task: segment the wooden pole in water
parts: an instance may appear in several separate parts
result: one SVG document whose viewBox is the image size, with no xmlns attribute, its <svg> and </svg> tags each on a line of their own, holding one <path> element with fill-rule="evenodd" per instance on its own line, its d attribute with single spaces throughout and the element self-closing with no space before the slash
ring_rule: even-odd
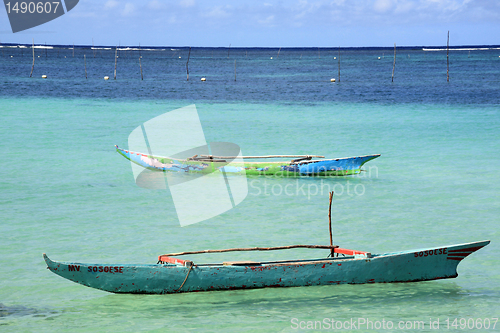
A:
<svg viewBox="0 0 500 333">
<path fill-rule="evenodd" d="M 277 56 L 277 58 L 279 58 L 280 50 L 281 52 L 281 48 L 280 46 Z"/>
<path fill-rule="evenodd" d="M 140 69 L 141 76 L 141 80 L 143 80 L 143 74 L 142 69 L 141 58 L 142 58 L 140 55 L 139 59 Z"/>
<path fill-rule="evenodd" d="M 189 81 L 189 74 L 188 65 L 190 57 L 191 47 L 189 49 L 188 58 L 186 64 L 187 77 L 187 81 Z"/>
<path fill-rule="evenodd" d="M 115 49 L 115 61 L 114 76 L 114 80 L 116 80 L 117 63 L 117 57 L 118 59 L 117 52 L 117 46 Z"/>
<path fill-rule="evenodd" d="M 447 43 L 447 82 L 449 82 L 449 32 L 448 30 Z"/>
<path fill-rule="evenodd" d="M 331 248 L 332 246 L 331 253 L 332 258 L 334 254 L 333 243 L 332 227 L 331 222 L 331 210 L 332 202 L 334 191 L 333 191 L 329 193 L 329 213 L 328 211 L 329 225 L 330 243 Z"/>
<path fill-rule="evenodd" d="M 84 61 L 85 75 L 86 79 L 87 79 L 87 75 L 86 64 L 86 56 L 84 53 Z"/>
<path fill-rule="evenodd" d="M 338 82 L 340 82 L 340 47 L 339 45 L 338 54 Z"/>
<path fill-rule="evenodd" d="M 227 58 L 229 58 L 229 55 L 231 44 L 229 44 L 228 53 Z"/>
<path fill-rule="evenodd" d="M 393 64 L 392 77 L 391 81 L 392 83 L 394 78 L 394 74 L 396 59 L 396 43 L 394 43 L 394 57 Z"/>
<path fill-rule="evenodd" d="M 30 74 L 30 77 L 32 77 L 33 69 L 34 71 L 35 58 L 34 43 L 34 38 L 32 41 L 33 60 L 33 62 Z"/>
</svg>

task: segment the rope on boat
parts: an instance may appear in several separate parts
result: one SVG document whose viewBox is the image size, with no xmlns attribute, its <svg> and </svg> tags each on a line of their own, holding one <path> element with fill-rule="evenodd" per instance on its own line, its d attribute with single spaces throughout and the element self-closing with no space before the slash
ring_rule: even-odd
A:
<svg viewBox="0 0 500 333">
<path fill-rule="evenodd" d="M 194 266 L 194 263 L 191 262 L 191 264 L 189 268 L 188 272 L 183 282 L 180 287 L 175 291 L 178 292 L 179 292 L 184 285 L 187 280 L 189 275 L 191 271 Z"/>
</svg>

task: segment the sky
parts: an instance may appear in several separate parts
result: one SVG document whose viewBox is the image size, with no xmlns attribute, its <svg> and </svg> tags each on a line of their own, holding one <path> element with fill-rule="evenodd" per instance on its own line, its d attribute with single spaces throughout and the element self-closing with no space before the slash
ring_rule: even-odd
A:
<svg viewBox="0 0 500 333">
<path fill-rule="evenodd" d="M 93 40 L 95 45 L 148 46 L 165 46 L 230 47 L 390 47 L 395 43 L 399 46 L 444 46 L 450 30 L 450 45 L 500 45 L 500 0 L 268 0 L 264 1 L 252 0 L 81 0 L 75 8 L 61 17 L 36 27 L 13 34 L 7 16 L 7 9 L 0 9 L 0 43 L 31 43 L 33 38 L 39 44 L 91 45 Z"/>
</svg>

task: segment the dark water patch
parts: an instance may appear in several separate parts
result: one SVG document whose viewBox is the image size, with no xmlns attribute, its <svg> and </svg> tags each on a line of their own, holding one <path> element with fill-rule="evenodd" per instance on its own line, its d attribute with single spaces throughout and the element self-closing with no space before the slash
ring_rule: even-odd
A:
<svg viewBox="0 0 500 333">
<path fill-rule="evenodd" d="M 27 307 L 20 305 L 11 306 L 7 306 L 1 303 L 0 304 L 0 320 L 4 319 L 8 319 L 10 317 L 23 317 L 27 316 L 32 317 L 51 317 L 59 312 L 48 310 L 44 310 L 33 308 Z"/>
</svg>

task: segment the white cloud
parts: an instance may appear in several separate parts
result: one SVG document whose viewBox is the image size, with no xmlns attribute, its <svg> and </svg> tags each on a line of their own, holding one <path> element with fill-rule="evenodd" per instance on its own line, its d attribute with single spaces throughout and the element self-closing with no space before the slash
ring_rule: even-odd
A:
<svg viewBox="0 0 500 333">
<path fill-rule="evenodd" d="M 396 4 L 395 12 L 398 14 L 410 13 L 411 11 L 415 9 L 415 3 L 410 1 L 401 1 Z"/>
<path fill-rule="evenodd" d="M 113 0 L 109 0 L 105 3 L 104 8 L 107 9 L 111 9 L 117 7 L 119 3 L 117 1 Z"/>
<path fill-rule="evenodd" d="M 274 15 L 270 15 L 263 19 L 259 19 L 258 22 L 259 24 L 267 26 L 272 26 L 274 22 L 275 17 Z"/>
<path fill-rule="evenodd" d="M 229 15 L 223 8 L 219 6 L 214 8 L 207 13 L 203 14 L 203 16 L 214 18 L 223 18 L 228 16 Z"/>
<path fill-rule="evenodd" d="M 159 2 L 161 1 L 155 0 L 153 0 L 148 3 L 147 7 L 154 10 L 157 10 L 165 8 L 165 7 L 164 3 Z"/>
<path fill-rule="evenodd" d="M 383 13 L 386 12 L 392 8 L 393 4 L 392 0 L 377 0 L 374 5 L 374 7 L 375 11 Z"/>
<path fill-rule="evenodd" d="M 136 11 L 135 6 L 131 3 L 126 3 L 123 10 L 122 11 L 122 15 L 124 16 L 128 16 L 133 15 Z"/>
<path fill-rule="evenodd" d="M 195 4 L 195 0 L 181 0 L 180 3 L 181 6 L 184 7 L 193 7 Z"/>
</svg>

